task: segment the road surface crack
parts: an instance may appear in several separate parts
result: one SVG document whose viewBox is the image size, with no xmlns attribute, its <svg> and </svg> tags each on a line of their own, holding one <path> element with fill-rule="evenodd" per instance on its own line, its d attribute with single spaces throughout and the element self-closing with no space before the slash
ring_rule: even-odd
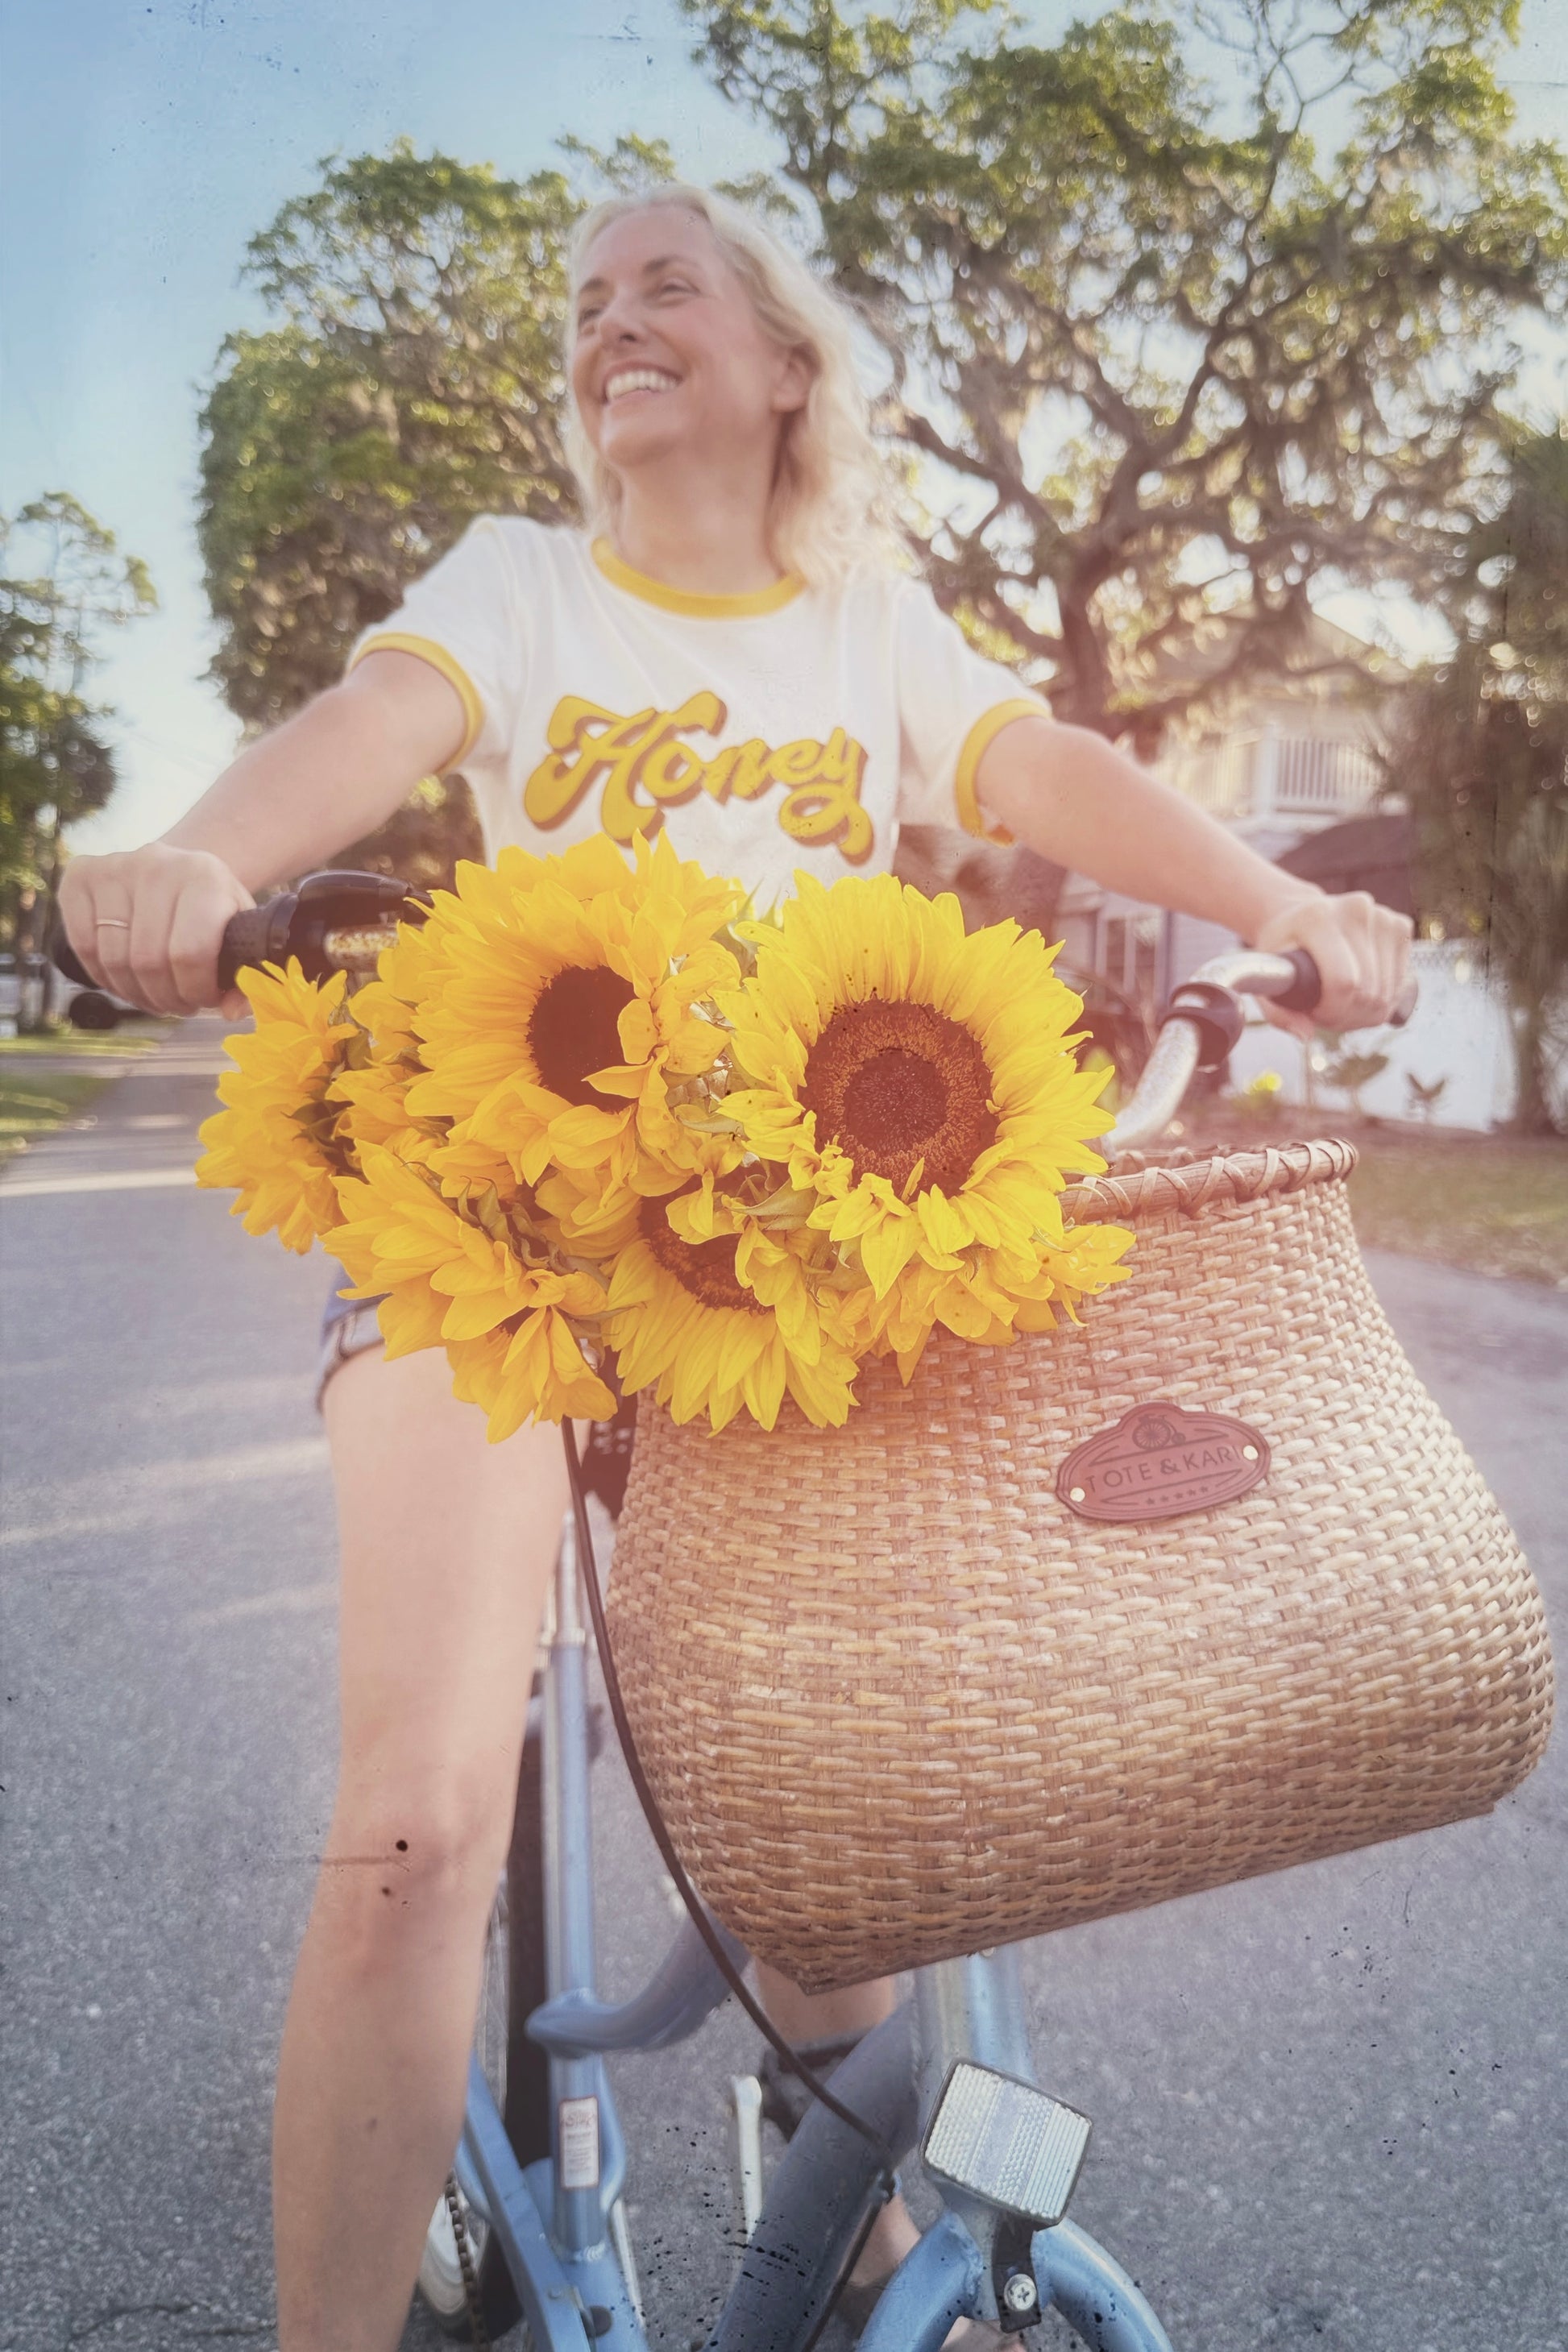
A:
<svg viewBox="0 0 1568 2352">
<path fill-rule="evenodd" d="M 195 2302 L 153 2302 L 108 2305 L 80 2325 L 72 2328 L 68 2340 L 72 2346 L 83 2343 L 123 2320 L 148 2317 L 185 2319 L 211 2308 Z M 181 2331 L 179 2341 L 189 2343 L 267 2336 L 270 2331 L 269 2323 L 259 2321 L 226 2320 L 215 2315 L 209 2324 Z"/>
</svg>

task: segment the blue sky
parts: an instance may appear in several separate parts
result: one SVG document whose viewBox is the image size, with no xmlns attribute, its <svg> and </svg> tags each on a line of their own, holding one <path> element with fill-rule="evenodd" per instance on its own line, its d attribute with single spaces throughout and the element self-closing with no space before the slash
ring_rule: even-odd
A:
<svg viewBox="0 0 1568 2352">
<path fill-rule="evenodd" d="M 235 746 L 236 726 L 202 675 L 213 649 L 195 546 L 196 412 L 223 335 L 260 317 L 237 276 L 247 238 L 312 180 L 323 154 L 383 147 L 398 134 L 520 175 L 556 160 L 554 140 L 568 131 L 606 144 L 623 129 L 668 138 L 689 177 L 726 178 L 773 160 L 766 143 L 690 64 L 691 35 L 669 0 L 7 0 L 4 7 L 5 409 L 0 506 L 9 511 L 46 488 L 68 488 L 152 567 L 162 611 L 121 637 L 97 687 L 121 714 L 113 730 L 123 782 L 109 812 L 75 835 L 79 847 L 125 847 L 163 828 L 204 786 Z M 1526 129 L 1546 134 L 1568 123 L 1568 0 L 1525 0 L 1524 38 L 1510 73 Z M 1093 1 L 1033 0 L 1019 12 L 1047 38 Z M 1531 371 L 1531 389 L 1549 399 L 1556 354 L 1544 344 Z"/>
</svg>

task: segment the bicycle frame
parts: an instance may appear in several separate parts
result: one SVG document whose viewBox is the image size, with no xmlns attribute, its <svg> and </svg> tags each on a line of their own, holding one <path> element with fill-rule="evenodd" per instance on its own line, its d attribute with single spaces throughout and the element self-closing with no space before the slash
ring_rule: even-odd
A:
<svg viewBox="0 0 1568 2352">
<path fill-rule="evenodd" d="M 663 2048 L 694 2032 L 728 1995 L 725 1980 L 694 1927 L 685 1924 L 641 1992 L 624 2003 L 605 2003 L 595 1990 L 585 1636 L 574 1532 L 566 1522 L 546 1627 L 542 1734 L 547 1979 L 550 1999 L 529 2021 L 528 2033 L 549 2052 L 552 2117 L 551 2158 L 520 2168 L 478 2058 L 473 2059 L 456 2172 L 465 2198 L 498 2237 L 537 2352 L 647 2352 L 622 2198 L 627 2152 L 603 2062 L 609 2052 Z M 944 2186 L 944 2214 L 893 2274 L 860 2338 L 861 2352 L 934 2352 L 958 2316 L 997 2317 L 992 2274 L 994 2240 L 1006 2216 Z M 921 2118 L 960 2057 L 1033 2083 L 1035 2078 L 1016 1953 L 1006 1948 L 917 1971 L 915 2003 Z M 1173 2352 L 1168 2336 L 1137 2287 L 1097 2243 L 1065 2220 L 1028 2242 L 1041 2312 L 1056 2308 L 1094 2352 Z M 805 2352 L 817 2329 L 805 2313 L 795 2336 L 777 2337 L 776 2352 Z M 738 1969 L 747 1957 L 726 1933 L 724 1946 Z M 771 2199 L 764 2216 L 789 2225 Z"/>
<path fill-rule="evenodd" d="M 592 2341 L 614 2352 L 647 2352 L 620 2195 L 626 2153 L 602 2063 L 608 2052 L 663 2047 L 694 2032 L 727 1995 L 726 1983 L 701 1938 L 688 1922 L 646 1989 L 627 2003 L 605 2004 L 595 1992 L 584 1643 L 574 1538 L 569 1521 L 560 1556 L 547 1648 L 544 1717 L 545 1888 L 550 1999 L 530 2020 L 528 2032 L 551 2053 L 552 2157 L 520 2171 L 477 2060 L 457 2169 L 465 2194 L 498 2233 L 539 2352 L 580 2352 Z M 1038 2307 L 1006 2323 L 1019 2329 L 1055 2309 L 1093 2352 L 1173 2352 L 1168 2336 L 1142 2293 L 1107 2252 L 1067 2219 L 1040 2230 L 939 2181 L 945 2210 L 891 2277 L 859 2339 L 859 2352 L 935 2352 L 958 2317 L 997 2320 L 998 2235 L 1005 2229 L 1010 2269 L 1033 2268 Z M 1204 1054 L 1219 1055 L 1241 1026 L 1240 992 L 1311 1003 L 1317 989 L 1311 960 L 1242 950 L 1210 961 L 1176 994 L 1135 1093 L 1106 1142 L 1111 1153 L 1145 1144 L 1164 1129 Z M 930 2116 L 953 2064 L 962 2059 L 1031 2085 L 1037 2083 L 1015 1951 L 1004 1948 L 917 1971 L 914 2001 L 920 2122 Z M 766 2347 L 719 2322 L 710 2352 L 808 2352 L 821 2327 L 810 2308 L 785 2315 L 771 2304 Z M 801 2277 L 799 2250 L 811 2242 L 787 2158 L 758 2222 L 791 2257 L 779 2268 Z M 1393 1021 L 1408 1019 L 1415 992 L 1408 988 Z M 746 1957 L 728 1936 L 723 1940 L 737 1968 Z M 888 2021 L 861 2048 L 888 2036 L 897 2021 Z M 769 2269 L 764 2248 L 752 2288 Z"/>
</svg>

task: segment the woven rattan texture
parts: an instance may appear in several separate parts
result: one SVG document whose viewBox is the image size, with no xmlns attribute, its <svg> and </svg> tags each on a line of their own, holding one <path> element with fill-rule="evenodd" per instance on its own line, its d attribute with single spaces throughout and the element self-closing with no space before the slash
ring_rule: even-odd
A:
<svg viewBox="0 0 1568 2352">
<path fill-rule="evenodd" d="M 1485 1811 L 1526 1775 L 1547 1741 L 1552 1676 L 1541 1598 L 1505 1519 L 1394 1339 L 1359 1262 L 1344 1193 L 1347 1146 L 1316 1145 L 1106 1178 L 1077 1195 L 1076 1212 L 1136 1224 L 1135 1279 L 1086 1309 L 1085 1324 L 987 1349 L 938 1336 L 907 1391 L 887 1362 L 868 1365 L 847 1427 L 821 1433 L 793 1414 L 771 1436 L 740 1423 L 717 1437 L 645 1412 L 618 1540 L 610 1612 L 634 1732 L 679 1853 L 707 1900 L 753 1952 L 815 1990 L 1005 1942 Z M 1239 1501 L 1165 1522 L 1114 1526 L 1079 1519 L 1053 1492 L 1062 1456 L 1137 1403 L 1161 1398 L 1242 1416 L 1273 1448 L 1268 1478 Z"/>
</svg>

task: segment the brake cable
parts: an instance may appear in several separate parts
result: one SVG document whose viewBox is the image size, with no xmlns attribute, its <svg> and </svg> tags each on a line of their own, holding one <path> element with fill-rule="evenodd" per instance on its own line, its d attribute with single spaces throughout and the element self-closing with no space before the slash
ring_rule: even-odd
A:
<svg viewBox="0 0 1568 2352">
<path fill-rule="evenodd" d="M 783 2062 L 815 2098 L 868 2143 L 879 2161 L 884 2204 L 896 2191 L 896 2156 L 882 2134 L 834 2095 L 773 2024 L 734 1966 L 678 1854 L 639 1759 L 616 1668 L 600 1587 L 574 1432 L 568 1417 L 561 1424 L 571 1493 L 578 1550 L 608 1701 L 632 1782 L 654 1841 L 687 1911 L 731 1992 Z"/>
</svg>

